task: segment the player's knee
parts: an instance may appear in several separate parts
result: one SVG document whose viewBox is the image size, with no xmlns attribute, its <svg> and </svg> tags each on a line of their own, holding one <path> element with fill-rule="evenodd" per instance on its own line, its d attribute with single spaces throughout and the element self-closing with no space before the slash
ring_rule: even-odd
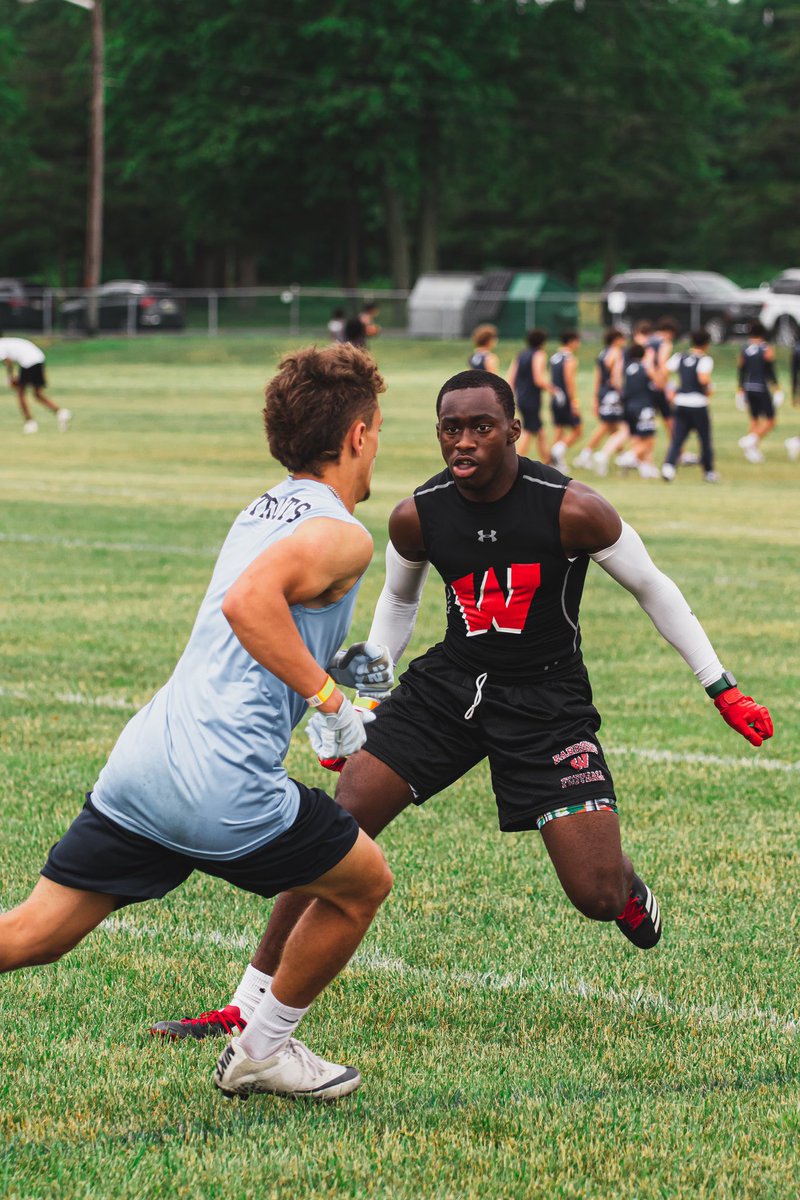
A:
<svg viewBox="0 0 800 1200">
<path fill-rule="evenodd" d="M 569 896 L 573 904 L 583 915 L 592 920 L 603 922 L 611 921 L 619 916 L 625 905 L 624 887 L 610 880 L 606 881 L 601 879 Z"/>
</svg>

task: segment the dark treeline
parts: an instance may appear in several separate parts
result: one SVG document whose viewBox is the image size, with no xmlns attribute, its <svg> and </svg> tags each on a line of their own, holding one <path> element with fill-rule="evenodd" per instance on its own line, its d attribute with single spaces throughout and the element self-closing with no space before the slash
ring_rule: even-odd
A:
<svg viewBox="0 0 800 1200">
<path fill-rule="evenodd" d="M 409 285 L 422 270 L 544 266 L 591 287 L 622 266 L 714 267 L 752 284 L 773 269 L 800 265 L 800 173 L 796 119 L 800 103 L 800 6 L 776 3 L 771 26 L 754 0 L 586 0 L 582 12 L 569 0 L 544 5 L 510 0 L 395 0 L 388 6 L 369 0 L 158 0 L 150 3 L 104 0 L 107 35 L 107 141 L 104 276 L 164 277 L 184 287 L 282 282 Z M 62 285 L 81 284 L 84 237 L 89 79 L 89 13 L 55 0 L 25 6 L 8 1 L 0 37 L 0 272 Z"/>
</svg>

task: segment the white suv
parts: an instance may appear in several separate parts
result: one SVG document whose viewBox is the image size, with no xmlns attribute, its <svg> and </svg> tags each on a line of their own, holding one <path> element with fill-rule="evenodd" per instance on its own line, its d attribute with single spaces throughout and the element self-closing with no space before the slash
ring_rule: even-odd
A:
<svg viewBox="0 0 800 1200">
<path fill-rule="evenodd" d="M 767 286 L 762 286 L 763 306 L 760 316 L 761 321 L 770 336 L 780 345 L 793 346 L 800 337 L 800 269 L 790 269 L 784 271 Z"/>
</svg>

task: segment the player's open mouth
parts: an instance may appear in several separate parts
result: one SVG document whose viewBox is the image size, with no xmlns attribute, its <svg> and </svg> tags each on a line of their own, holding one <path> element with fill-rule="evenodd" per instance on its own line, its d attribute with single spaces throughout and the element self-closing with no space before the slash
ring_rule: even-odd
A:
<svg viewBox="0 0 800 1200">
<path fill-rule="evenodd" d="M 453 460 L 451 464 L 451 470 L 453 474 L 462 477 L 470 476 L 477 468 L 478 464 L 472 459 L 460 457 Z"/>
</svg>

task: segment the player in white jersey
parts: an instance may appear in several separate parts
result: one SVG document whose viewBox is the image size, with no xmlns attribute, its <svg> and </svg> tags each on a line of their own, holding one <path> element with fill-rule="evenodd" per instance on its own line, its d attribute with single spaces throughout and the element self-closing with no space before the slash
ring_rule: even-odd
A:
<svg viewBox="0 0 800 1200">
<path fill-rule="evenodd" d="M 361 576 L 370 562 L 373 541 L 352 510 L 368 497 L 381 420 L 378 396 L 385 386 L 370 355 L 349 345 L 289 353 L 267 388 L 264 413 L 270 450 L 292 475 L 244 508 L 228 534 L 185 650 L 168 682 L 125 727 L 80 814 L 52 851 L 28 900 L 0 917 L 0 972 L 54 961 L 75 946 L 114 910 L 128 903 L 163 897 L 197 869 L 267 898 L 287 888 L 314 898 L 303 932 L 268 988 L 251 980 L 260 1002 L 242 1037 L 231 1042 L 217 1064 L 215 1083 L 227 1095 L 266 1091 L 328 1099 L 348 1094 L 361 1084 L 358 1070 L 324 1061 L 290 1036 L 310 1004 L 350 959 L 392 884 L 382 852 L 328 795 L 289 778 L 283 765 L 292 731 L 311 704 L 316 710 L 312 723 L 331 754 L 348 755 L 365 741 L 363 721 L 327 670 L 333 659 L 339 683 L 391 682 L 391 664 L 378 648 L 352 648 L 342 664 L 336 654 L 347 632 Z"/>
<path fill-rule="evenodd" d="M 32 416 L 26 397 L 27 387 L 32 388 L 36 400 L 56 416 L 58 428 L 61 432 L 67 431 L 72 415 L 71 410 L 60 408 L 45 395 L 43 390 L 46 385 L 44 365 L 45 356 L 42 350 L 31 341 L 17 337 L 4 337 L 0 331 L 0 358 L 5 363 L 9 384 L 17 393 L 18 401 L 24 422 L 23 432 L 27 434 L 38 433 L 38 424 Z"/>
</svg>

